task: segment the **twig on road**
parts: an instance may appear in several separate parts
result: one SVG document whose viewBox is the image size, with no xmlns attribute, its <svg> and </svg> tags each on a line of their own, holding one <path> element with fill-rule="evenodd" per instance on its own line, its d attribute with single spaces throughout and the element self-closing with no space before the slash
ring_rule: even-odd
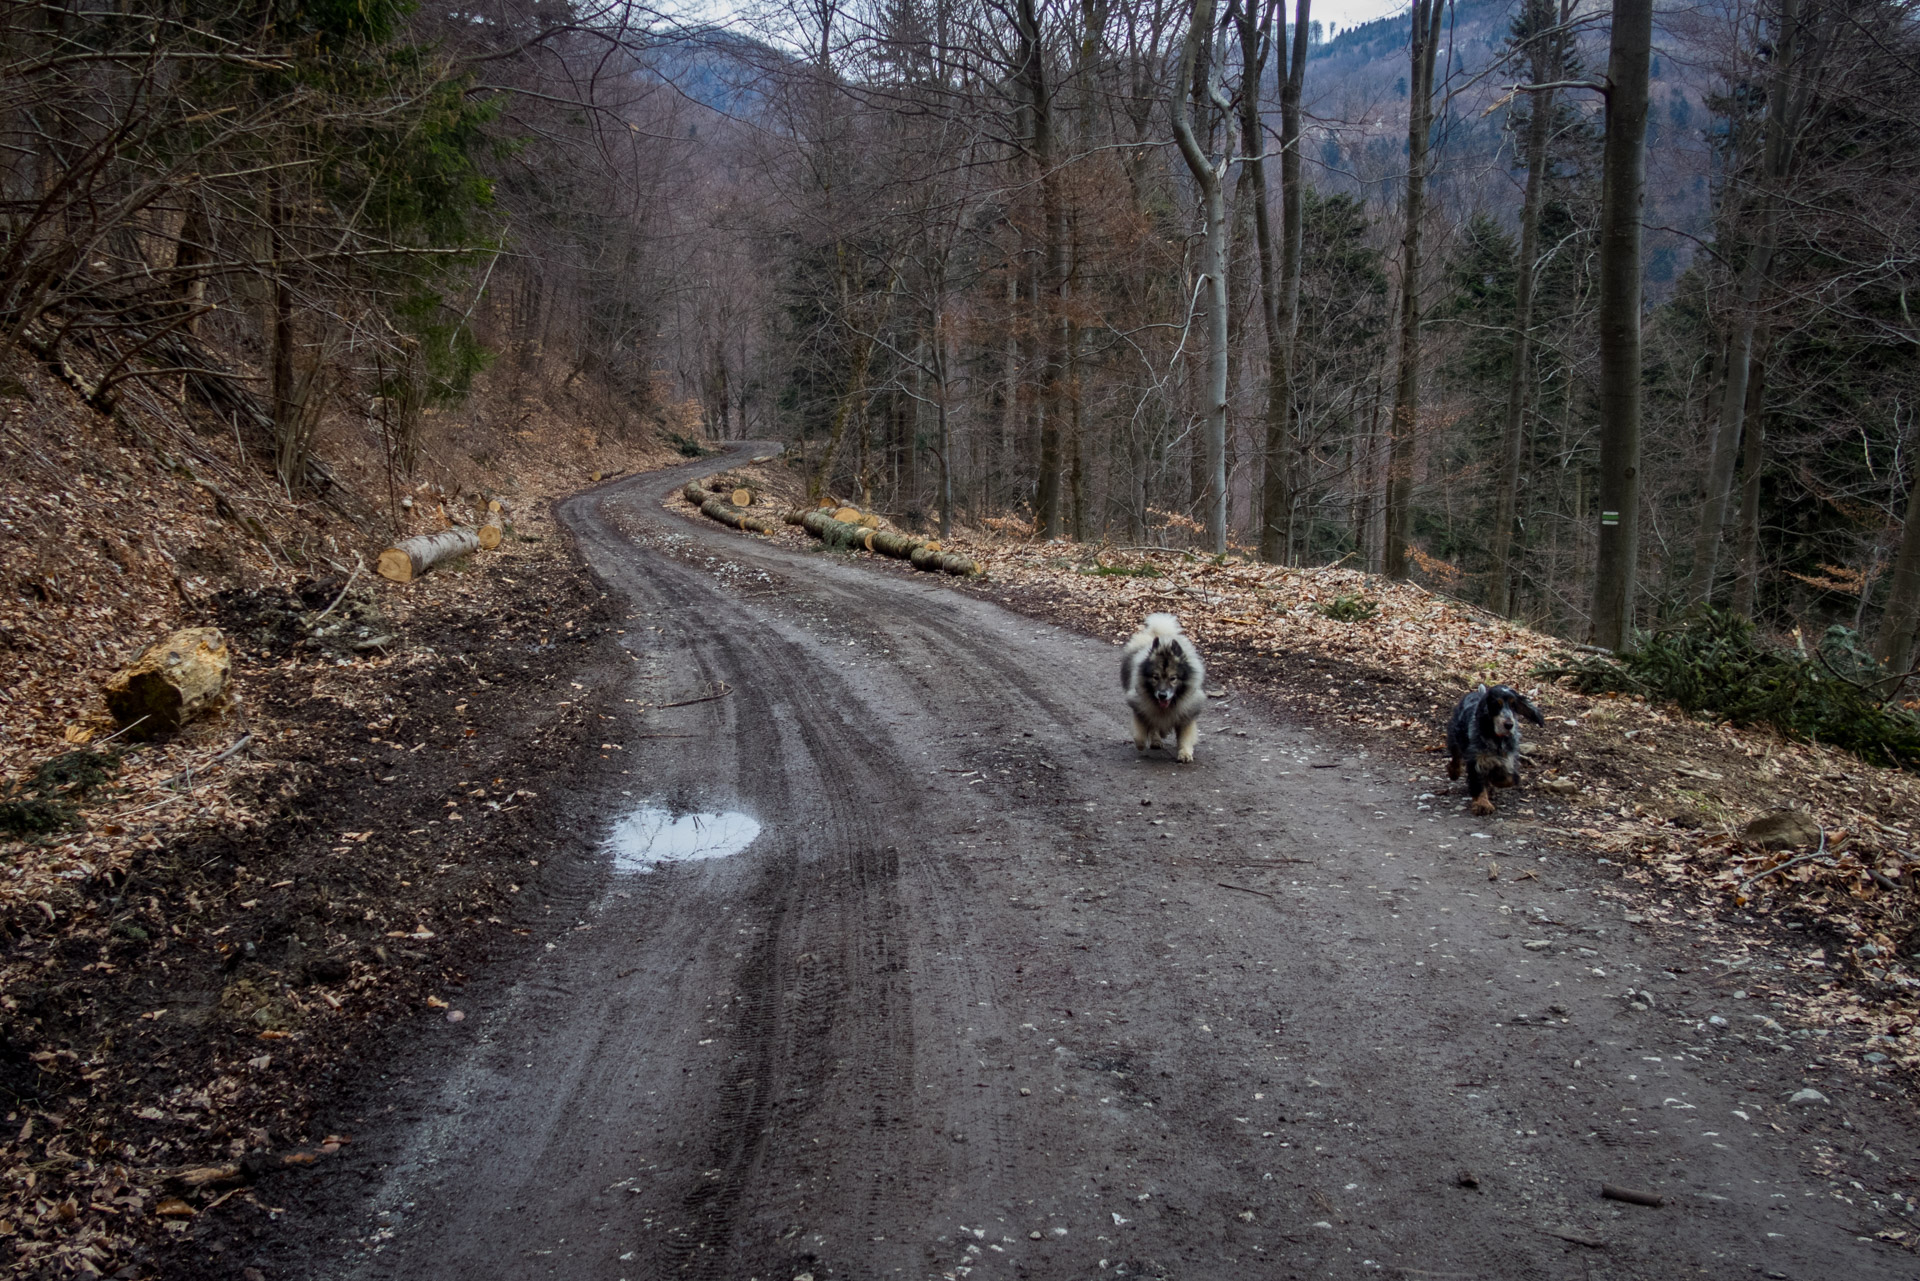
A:
<svg viewBox="0 0 1920 1281">
<path fill-rule="evenodd" d="M 243 750 L 253 741 L 254 735 L 250 732 L 243 735 L 233 744 L 197 769 L 202 772 L 228 759 Z M 190 791 L 192 778 L 196 772 L 196 767 L 191 766 L 164 781 L 160 786 L 165 787 L 173 787 L 185 783 Z"/>
<path fill-rule="evenodd" d="M 700 697 L 663 704 L 650 705 L 656 710 L 686 706 L 720 699 L 734 692 L 734 688 L 723 681 L 715 682 L 719 687 L 717 692 Z"/>
</svg>

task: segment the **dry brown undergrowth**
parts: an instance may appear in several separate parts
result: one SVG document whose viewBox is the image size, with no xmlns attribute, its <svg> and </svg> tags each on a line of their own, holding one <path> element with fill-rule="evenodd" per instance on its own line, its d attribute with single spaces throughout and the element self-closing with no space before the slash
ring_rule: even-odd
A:
<svg viewBox="0 0 1920 1281">
<path fill-rule="evenodd" d="M 0 784 L 21 785 L 45 762 L 80 749 L 118 755 L 112 774 L 63 830 L 0 841 L 0 1005 L 10 1085 L 34 1080 L 0 1138 L 0 1236 L 10 1243 L 2 1269 L 79 1276 L 117 1271 L 164 1227 L 183 1231 L 241 1188 L 218 1182 L 190 1192 L 165 1155 L 206 1146 L 202 1112 L 240 1118 L 289 1110 L 272 1085 L 284 1075 L 225 1064 L 226 1048 L 174 1055 L 180 1071 L 219 1061 L 202 1093 L 155 1099 L 128 1113 L 127 1061 L 149 1023 L 103 1029 L 106 1040 L 40 1042 L 29 1026 L 50 985 L 97 993 L 103 1015 L 119 986 L 170 941 L 151 911 L 110 912 L 104 903 L 135 869 L 149 881 L 175 850 L 224 840 L 235 849 L 285 816 L 285 799 L 311 785 L 316 762 L 369 750 L 335 738 L 404 685 L 444 685 L 460 654 L 411 651 L 400 636 L 444 633 L 492 620 L 503 644 L 522 649 L 528 628 L 561 638 L 562 619 L 541 623 L 527 584 L 574 585 L 578 576 L 549 517 L 549 500 L 607 474 L 680 461 L 658 431 L 689 433 L 684 409 L 614 438 L 577 425 L 618 420 L 595 405 L 550 395 L 535 378 L 478 396 L 471 410 L 430 419 L 417 478 L 389 491 L 377 442 L 364 422 L 334 420 L 322 435 L 339 486 L 323 498 L 291 502 L 230 434 L 147 389 L 111 419 L 94 412 L 47 372 L 22 362 L 0 370 Z M 233 699 L 224 710 L 159 743 L 118 740 L 97 691 L 143 645 L 182 625 L 223 624 L 233 645 Z M 491 498 L 503 502 L 510 535 L 497 553 L 402 588 L 360 570 L 394 534 L 437 528 Z M 294 890 L 262 884 L 258 913 L 242 893 L 175 918 L 188 932 L 164 958 L 178 975 L 220 940 L 203 937 L 219 913 L 264 917 Z M 362 1021 L 392 1005 L 420 965 L 377 970 L 356 960 L 329 1017 Z M 257 1054 L 325 1067 L 315 1041 L 265 1044 Z M 307 638 L 299 627 L 338 597 L 338 636 Z M 215 757 L 250 733 L 249 749 L 215 764 Z M 373 862 L 404 869 L 412 847 Z M 67 1021 L 84 1027 L 94 999 Z M 147 1131 L 183 1136 L 170 1147 Z M 462 888 L 477 903 L 487 889 Z"/>
</svg>

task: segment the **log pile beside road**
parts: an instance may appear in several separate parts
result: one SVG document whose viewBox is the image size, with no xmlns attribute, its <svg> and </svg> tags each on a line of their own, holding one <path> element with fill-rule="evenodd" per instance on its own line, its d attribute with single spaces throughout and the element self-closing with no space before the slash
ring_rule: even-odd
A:
<svg viewBox="0 0 1920 1281">
<path fill-rule="evenodd" d="M 790 513 L 788 522 L 798 524 L 815 537 L 835 546 L 859 547 L 895 558 L 907 560 L 917 569 L 964 576 L 980 573 L 979 566 L 969 557 L 941 549 L 937 541 L 890 530 L 874 528 L 840 519 L 841 512 L 822 508 Z"/>
<path fill-rule="evenodd" d="M 708 490 L 695 481 L 686 485 L 682 491 L 685 498 L 711 519 L 738 529 L 765 534 L 775 533 L 778 527 L 777 522 L 753 514 L 716 493 Z"/>
</svg>

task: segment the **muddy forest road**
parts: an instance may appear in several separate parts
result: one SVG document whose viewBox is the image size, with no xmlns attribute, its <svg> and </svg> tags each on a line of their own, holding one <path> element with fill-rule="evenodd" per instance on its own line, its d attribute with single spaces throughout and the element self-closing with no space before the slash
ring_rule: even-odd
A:
<svg viewBox="0 0 1920 1281">
<path fill-rule="evenodd" d="M 633 717 L 622 746 L 632 787 L 578 798 L 604 827 L 626 806 L 750 814 L 763 828 L 743 853 L 635 874 L 597 873 L 568 929 L 516 973 L 483 976 L 440 1063 L 393 1087 L 400 1120 L 359 1134 L 356 1157 L 377 1162 L 358 1226 L 308 1256 L 327 1278 L 719 1279 L 1021 1277 L 1912 1278 L 1914 1255 L 1872 1237 L 1895 1224 L 1857 1186 L 1816 1176 L 1823 1159 L 1912 1151 L 1895 1106 L 1828 1084 L 1830 1104 L 1790 1106 L 1801 1059 L 1695 1026 L 1710 1014 L 1761 1014 L 1707 983 L 1703 953 L 1640 931 L 1602 891 L 1608 870 L 1464 813 L 1456 794 L 1421 809 L 1403 767 L 1226 698 L 1210 707 L 1192 767 L 1130 745 L 1112 645 L 1011 613 L 928 575 L 770 544 L 661 507 L 670 488 L 716 467 L 712 460 L 602 488 L 562 508 L 609 591 L 624 594 Z M 1602 1182 L 1659 1193 L 1660 1209 L 1600 1199 Z M 1627 989 L 1651 989 L 1655 1009 L 1630 1009 Z"/>
</svg>

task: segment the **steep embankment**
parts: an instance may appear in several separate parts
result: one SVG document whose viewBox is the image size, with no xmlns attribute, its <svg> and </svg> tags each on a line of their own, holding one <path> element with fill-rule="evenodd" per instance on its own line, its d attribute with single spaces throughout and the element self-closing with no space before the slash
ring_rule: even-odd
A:
<svg viewBox="0 0 1920 1281">
<path fill-rule="evenodd" d="M 526 372 L 501 374 L 464 410 L 429 422 L 416 475 L 389 485 L 377 432 L 349 418 L 329 423 L 321 445 L 332 486 L 292 501 L 259 463 L 259 450 L 208 415 L 145 393 L 102 416 L 44 369 L 20 363 L 0 372 L 0 820 L 0 1090 L 9 1119 L 0 1148 L 0 1219 L 26 1275 L 147 1274 L 210 1202 L 226 1197 L 242 1224 L 267 1218 L 245 1190 L 263 1167 L 327 1158 L 349 1136 L 313 1131 L 310 1118 L 360 1056 L 376 1051 L 393 1015 L 454 994 L 473 959 L 535 944 L 557 894 L 551 852 L 575 838 L 551 800 L 582 785 L 582 761 L 617 767 L 583 698 L 621 671 L 602 594 L 550 517 L 550 499 L 595 477 L 680 458 L 662 436 L 687 427 L 668 413 L 613 437 L 578 426 L 619 418 Z M 117 735 L 98 694 L 103 680 L 147 643 L 184 624 L 222 628 L 233 651 L 233 697 L 223 709 L 158 742 Z M 431 529 L 488 500 L 504 505 L 508 535 L 501 549 L 403 588 L 377 579 L 367 567 L 392 533 Z"/>
</svg>

